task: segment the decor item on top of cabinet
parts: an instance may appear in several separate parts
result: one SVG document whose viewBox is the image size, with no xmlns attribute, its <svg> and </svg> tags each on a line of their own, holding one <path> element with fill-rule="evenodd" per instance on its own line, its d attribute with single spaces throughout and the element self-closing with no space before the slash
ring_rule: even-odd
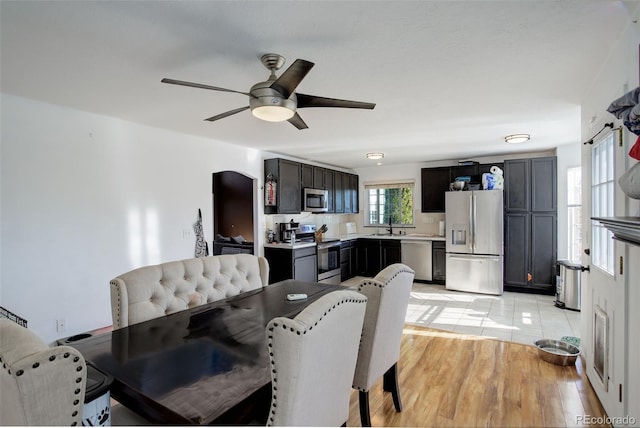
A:
<svg viewBox="0 0 640 428">
<path fill-rule="evenodd" d="M 503 189 L 504 185 L 503 171 L 498 167 L 494 165 L 490 169 L 490 173 L 482 173 L 482 185 L 484 190 L 498 190 Z"/>
<path fill-rule="evenodd" d="M 204 238 L 203 232 L 201 211 L 202 210 L 198 209 L 198 220 L 194 223 L 193 228 L 196 235 L 195 257 L 205 257 L 209 255 L 208 245 Z"/>
<path fill-rule="evenodd" d="M 269 173 L 266 178 L 265 185 L 265 206 L 276 206 L 276 188 L 277 184 L 274 178 L 272 173 Z"/>
</svg>

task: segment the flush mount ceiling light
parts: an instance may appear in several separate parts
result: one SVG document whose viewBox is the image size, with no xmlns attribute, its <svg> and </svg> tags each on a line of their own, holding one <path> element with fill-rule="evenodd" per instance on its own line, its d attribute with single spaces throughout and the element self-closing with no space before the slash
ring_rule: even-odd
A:
<svg viewBox="0 0 640 428">
<path fill-rule="evenodd" d="M 530 134 L 513 134 L 505 137 L 505 141 L 506 143 L 515 144 L 522 143 L 527 141 L 530 140 Z"/>
<path fill-rule="evenodd" d="M 366 154 L 366 158 L 373 160 L 378 160 L 384 158 L 384 153 L 374 152 L 370 153 L 368 153 Z"/>
</svg>

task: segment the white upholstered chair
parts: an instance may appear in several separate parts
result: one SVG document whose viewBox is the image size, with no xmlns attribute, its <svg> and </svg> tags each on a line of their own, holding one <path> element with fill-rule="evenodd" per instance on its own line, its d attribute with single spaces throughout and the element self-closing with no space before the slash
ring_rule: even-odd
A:
<svg viewBox="0 0 640 428">
<path fill-rule="evenodd" d="M 352 379 L 356 363 L 367 299 L 363 295 L 351 290 L 341 290 L 326 294 L 311 304 L 293 319 L 282 317 L 275 318 L 267 324 L 268 345 L 272 372 L 272 400 L 267 425 L 284 426 L 339 426 L 346 423 L 349 415 L 349 403 Z"/>
<path fill-rule="evenodd" d="M 269 274 L 269 264 L 265 258 L 249 254 L 228 254 L 168 262 L 157 265 L 142 267 L 118 276 L 110 282 L 113 325 L 116 329 L 222 299 L 267 286 Z"/>
<path fill-rule="evenodd" d="M 50 347 L 31 331 L 6 319 L 0 319 L 0 363 L 2 367 L 0 371 L 0 425 L 20 425 L 43 426 L 65 425 L 78 426 L 82 425 L 82 411 L 84 403 L 87 370 L 85 361 L 81 354 L 72 347 L 64 346 Z"/>
<path fill-rule="evenodd" d="M 359 390 L 360 411 L 362 426 L 371 426 L 369 406 L 369 390 L 382 375 L 383 377 L 383 389 L 392 393 L 394 404 L 397 411 L 401 411 L 402 407 L 398 385 L 397 364 L 400 354 L 400 348 L 403 328 L 414 276 L 414 271 L 404 264 L 399 263 L 388 266 L 380 272 L 372 279 L 363 279 L 358 286 L 358 291 L 366 296 L 368 300 L 360 348 L 353 383 L 353 387 Z"/>
</svg>

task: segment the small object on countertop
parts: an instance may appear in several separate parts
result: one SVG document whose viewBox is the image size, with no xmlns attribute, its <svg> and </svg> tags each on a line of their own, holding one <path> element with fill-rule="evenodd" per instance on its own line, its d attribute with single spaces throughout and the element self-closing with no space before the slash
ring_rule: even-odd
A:
<svg viewBox="0 0 640 428">
<path fill-rule="evenodd" d="M 307 294 L 303 293 L 292 293 L 287 295 L 286 297 L 288 301 L 292 301 L 303 300 L 307 299 Z"/>
</svg>

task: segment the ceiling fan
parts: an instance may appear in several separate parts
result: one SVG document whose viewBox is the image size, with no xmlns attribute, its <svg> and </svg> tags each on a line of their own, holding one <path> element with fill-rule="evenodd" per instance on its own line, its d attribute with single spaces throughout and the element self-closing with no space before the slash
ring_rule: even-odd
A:
<svg viewBox="0 0 640 428">
<path fill-rule="evenodd" d="M 271 73 L 268 80 L 254 84 L 248 93 L 202 84 L 164 78 L 160 82 L 205 89 L 243 94 L 249 96 L 249 106 L 241 107 L 204 119 L 208 121 L 215 121 L 235 114 L 250 109 L 254 116 L 266 121 L 277 122 L 286 120 L 300 130 L 309 128 L 297 112 L 297 109 L 312 107 L 328 107 L 370 109 L 375 108 L 375 103 L 370 103 L 329 98 L 293 92 L 315 64 L 306 60 L 298 59 L 277 78 L 276 73 L 284 64 L 286 58 L 277 54 L 270 53 L 262 56 L 261 60 L 263 64 Z"/>
</svg>

